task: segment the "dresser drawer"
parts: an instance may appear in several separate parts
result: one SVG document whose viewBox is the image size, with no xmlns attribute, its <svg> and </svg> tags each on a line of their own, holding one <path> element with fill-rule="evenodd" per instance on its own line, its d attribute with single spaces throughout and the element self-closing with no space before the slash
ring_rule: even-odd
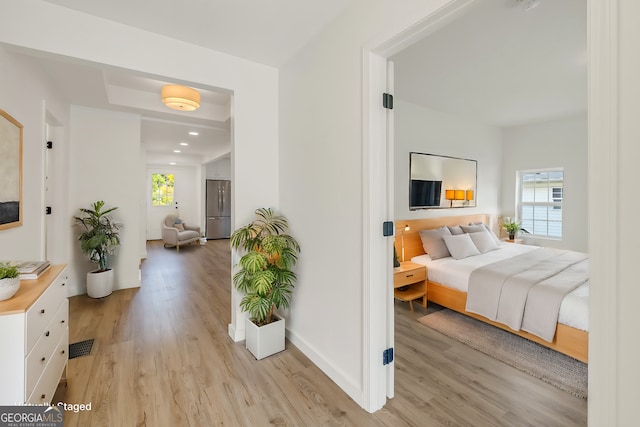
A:
<svg viewBox="0 0 640 427">
<path fill-rule="evenodd" d="M 61 303 L 67 298 L 66 275 L 61 274 L 34 303 L 26 312 L 26 343 L 25 354 L 29 353 L 44 330 L 46 326 L 50 323 Z"/>
<path fill-rule="evenodd" d="M 405 285 L 412 284 L 426 279 L 426 268 L 419 268 L 413 270 L 405 271 L 394 273 L 394 287 L 399 287 Z"/>
<path fill-rule="evenodd" d="M 26 395 L 30 395 L 34 387 L 51 359 L 55 354 L 54 350 L 59 342 L 63 335 L 68 335 L 68 300 L 65 299 L 60 306 L 52 318 L 50 322 L 40 334 L 40 336 L 32 350 L 27 356 L 25 362 L 25 373 Z"/>
<path fill-rule="evenodd" d="M 27 403 L 31 404 L 52 403 L 53 396 L 60 381 L 61 375 L 65 367 L 68 360 L 68 333 L 65 332 L 57 344 L 51 358 L 34 389 L 27 400 Z"/>
</svg>

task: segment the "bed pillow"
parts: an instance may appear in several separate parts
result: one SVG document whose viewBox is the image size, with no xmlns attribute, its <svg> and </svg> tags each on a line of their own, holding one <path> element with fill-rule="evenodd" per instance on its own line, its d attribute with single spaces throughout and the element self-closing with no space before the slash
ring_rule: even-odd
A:
<svg viewBox="0 0 640 427">
<path fill-rule="evenodd" d="M 460 235 L 448 235 L 442 236 L 448 250 L 453 258 L 458 259 L 462 259 L 471 256 L 479 255 L 480 253 L 478 249 L 473 242 L 469 234 L 464 234 Z"/>
<path fill-rule="evenodd" d="M 457 235 L 464 234 L 464 232 L 462 228 L 458 225 L 454 226 L 449 226 L 447 227 L 452 235 Z"/>
<path fill-rule="evenodd" d="M 499 239 L 496 235 L 489 227 L 489 226 L 483 223 L 475 223 L 471 224 L 470 222 L 469 226 L 482 225 L 490 234 L 495 243 L 498 245 L 500 244 L 500 240 Z"/>
<path fill-rule="evenodd" d="M 472 225 L 463 225 L 461 226 L 462 230 L 466 233 L 472 233 L 479 232 L 487 230 L 486 229 L 483 224 L 476 224 Z"/>
<path fill-rule="evenodd" d="M 443 236 L 450 236 L 451 234 L 448 228 L 445 226 L 437 229 L 423 230 L 418 231 L 425 251 L 433 260 L 450 256 L 450 254 L 445 243 L 444 244 Z"/>
<path fill-rule="evenodd" d="M 481 253 L 485 253 L 494 250 L 499 249 L 499 247 L 492 237 L 490 232 L 486 230 L 480 232 L 470 233 L 468 234 L 472 241 L 476 247 Z"/>
</svg>

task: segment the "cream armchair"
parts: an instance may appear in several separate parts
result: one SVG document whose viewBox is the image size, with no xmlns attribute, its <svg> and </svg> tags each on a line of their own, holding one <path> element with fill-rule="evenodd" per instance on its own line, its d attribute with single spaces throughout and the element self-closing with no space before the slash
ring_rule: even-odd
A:
<svg viewBox="0 0 640 427">
<path fill-rule="evenodd" d="M 189 226 L 180 220 L 178 216 L 173 214 L 166 216 L 162 223 L 162 237 L 165 247 L 170 246 L 175 246 L 178 252 L 180 246 L 190 243 L 198 242 L 200 238 L 200 226 Z"/>
</svg>

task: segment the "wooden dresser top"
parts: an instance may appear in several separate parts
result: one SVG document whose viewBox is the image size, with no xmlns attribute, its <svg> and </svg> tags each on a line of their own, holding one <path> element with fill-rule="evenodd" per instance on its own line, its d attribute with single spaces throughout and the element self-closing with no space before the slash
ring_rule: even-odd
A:
<svg viewBox="0 0 640 427">
<path fill-rule="evenodd" d="M 4 301 L 0 301 L 0 315 L 8 315 L 26 312 L 58 276 L 66 266 L 66 264 L 60 264 L 58 265 L 53 265 L 43 272 L 38 279 L 30 280 L 21 280 L 20 287 L 17 293 L 10 299 Z"/>
</svg>

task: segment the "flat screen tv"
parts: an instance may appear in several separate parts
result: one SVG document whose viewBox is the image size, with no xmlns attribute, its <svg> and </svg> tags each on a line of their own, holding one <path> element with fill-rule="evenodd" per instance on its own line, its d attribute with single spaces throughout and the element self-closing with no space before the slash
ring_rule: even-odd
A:
<svg viewBox="0 0 640 427">
<path fill-rule="evenodd" d="M 436 207 L 440 206 L 441 196 L 442 181 L 422 180 L 412 179 L 410 182 L 410 209 L 417 209 L 429 207 Z"/>
</svg>

